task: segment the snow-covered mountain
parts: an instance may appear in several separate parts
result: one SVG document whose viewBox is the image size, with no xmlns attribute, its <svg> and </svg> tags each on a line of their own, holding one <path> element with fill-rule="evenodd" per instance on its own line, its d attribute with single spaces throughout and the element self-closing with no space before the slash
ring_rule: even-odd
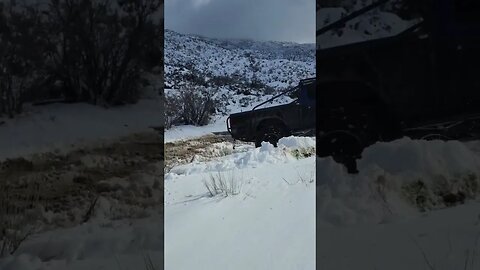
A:
<svg viewBox="0 0 480 270">
<path fill-rule="evenodd" d="M 261 89 L 270 88 L 276 90 L 281 90 L 295 85 L 302 79 L 315 76 L 315 44 L 300 44 L 284 42 L 263 42 L 247 40 L 227 40 L 208 38 L 199 36 L 182 34 L 169 30 L 165 30 L 165 88 L 177 88 L 188 83 L 195 85 L 200 85 L 208 87 L 219 87 L 224 86 Z"/>
</svg>

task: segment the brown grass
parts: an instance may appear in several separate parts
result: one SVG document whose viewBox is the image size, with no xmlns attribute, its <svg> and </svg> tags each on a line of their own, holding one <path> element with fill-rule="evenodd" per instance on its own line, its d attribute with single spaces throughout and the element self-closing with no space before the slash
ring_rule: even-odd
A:
<svg viewBox="0 0 480 270">
<path fill-rule="evenodd" d="M 211 135 L 208 135 L 193 139 L 174 142 L 165 143 L 165 167 L 166 171 L 167 171 L 174 166 L 182 164 L 191 163 L 195 155 L 201 155 L 207 158 L 208 157 L 204 151 L 204 149 L 215 143 L 226 142 L 230 142 L 233 140 L 228 136 Z"/>
</svg>

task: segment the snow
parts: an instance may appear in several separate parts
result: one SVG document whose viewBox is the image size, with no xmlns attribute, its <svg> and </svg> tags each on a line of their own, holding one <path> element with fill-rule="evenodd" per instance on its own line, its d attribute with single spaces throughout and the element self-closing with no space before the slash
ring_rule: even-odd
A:
<svg viewBox="0 0 480 270">
<path fill-rule="evenodd" d="M 165 141 L 169 142 L 192 138 L 217 132 L 226 132 L 226 119 L 228 114 L 249 110 L 255 105 L 268 99 L 280 91 L 285 90 L 297 85 L 300 80 L 315 76 L 315 57 L 313 44 L 301 44 L 278 42 L 259 42 L 247 40 L 223 40 L 180 34 L 166 29 L 165 38 L 165 84 L 169 87 L 164 91 L 167 97 L 176 95 L 179 89 L 189 83 L 194 83 L 188 87 L 199 86 L 197 81 L 190 82 L 191 77 L 198 77 L 206 82 L 214 79 L 231 80 L 218 85 L 214 82 L 206 89 L 211 93 L 213 98 L 219 100 L 226 106 L 225 110 L 216 114 L 209 125 L 197 128 L 192 126 L 175 126 L 166 131 Z M 254 77 L 265 85 L 273 88 L 273 93 L 265 93 L 259 90 L 248 87 Z M 282 98 L 267 106 L 272 106 L 292 101 L 289 98 Z M 241 90 L 249 90 L 251 94 L 238 93 Z"/>
<path fill-rule="evenodd" d="M 237 141 L 235 150 L 227 151 L 234 146 L 229 142 L 212 144 L 206 151 L 211 157 L 194 156 L 189 163 L 172 166 L 165 175 L 165 269 L 299 269 L 306 270 L 315 269 L 315 140 L 311 138 L 289 137 L 280 139 L 277 149 L 267 142 L 258 148 Z M 202 127 L 184 126 L 175 126 L 165 131 L 165 142 L 173 142 L 177 145 L 188 139 L 188 147 L 196 147 L 191 141 L 213 132 L 226 132 L 226 120 L 229 114 L 251 110 L 254 106 L 267 100 L 280 91 L 297 85 L 300 79 L 315 77 L 315 57 L 312 43 L 306 45 L 269 42 L 263 43 L 244 40 L 218 40 L 180 34 L 166 30 L 165 55 L 166 84 L 173 89 L 166 90 L 166 96 L 175 94 L 175 90 L 185 84 L 188 76 L 195 75 L 208 79 L 216 76 L 239 77 L 242 83 L 251 81 L 254 77 L 264 84 L 274 88 L 273 93 L 267 93 L 247 87 L 243 89 L 237 85 L 211 86 L 208 90 L 225 104 L 225 109 L 214 116 L 210 124 Z M 285 96 L 263 106 L 268 107 L 292 102 L 291 98 Z M 213 181 L 224 183 L 221 191 L 211 192 Z M 243 94 L 240 90 L 248 90 L 251 94 Z M 185 67 L 185 63 L 192 65 Z"/>
<path fill-rule="evenodd" d="M 232 113 L 250 110 L 256 105 L 270 98 L 281 91 L 297 86 L 300 80 L 315 77 L 315 57 L 314 44 L 300 44 L 284 42 L 262 42 L 247 40 L 235 40 L 215 39 L 191 35 L 180 34 L 170 30 L 165 30 L 165 96 L 170 97 L 176 95 L 180 89 L 188 84 L 188 88 L 203 87 L 208 84 L 207 89 L 214 99 L 219 100 L 226 108 L 216 114 L 209 125 L 201 127 L 185 126 L 175 126 L 167 130 L 165 134 L 165 141 L 170 142 L 193 138 L 215 132 L 226 132 L 226 117 Z M 268 89 L 271 93 L 266 93 L 264 88 L 258 89 L 250 86 L 254 78 L 262 84 L 274 88 Z M 285 96 L 266 106 L 272 106 L 286 103 L 292 100 Z M 251 92 L 248 95 L 242 92 Z M 221 81 L 216 83 L 214 79 Z"/>
<path fill-rule="evenodd" d="M 401 269 L 431 269 L 426 265 L 430 263 L 434 269 L 478 269 L 478 245 L 474 242 L 478 240 L 478 226 L 479 202 L 469 204 L 432 213 L 403 222 L 375 225 L 364 225 L 343 228 L 326 226 L 317 223 L 317 238 L 322 239 L 317 246 L 318 262 L 319 268 L 344 270 L 349 269 L 390 269 L 394 270 Z M 466 260 L 468 262 L 467 268 L 463 268 Z M 425 252 L 425 258 L 421 253 Z M 473 260 L 474 266 L 471 266 Z"/>
<path fill-rule="evenodd" d="M 344 167 L 334 162 L 332 158 L 317 158 L 316 163 L 316 204 L 317 268 L 322 269 L 334 269 L 338 270 L 357 269 L 361 270 L 378 269 L 446 269 L 479 269 L 480 215 L 480 202 L 478 198 L 480 181 L 480 143 L 477 141 L 466 143 L 455 141 L 421 141 L 404 138 L 388 143 L 377 143 L 365 149 L 358 163 L 360 173 L 356 175 L 348 175 Z M 317 37 L 317 45 L 320 49 L 349 44 L 396 35 L 418 21 L 403 21 L 394 14 L 376 10 L 349 22 L 344 29 L 329 32 Z M 317 29 L 335 21 L 348 13 L 342 8 L 322 8 L 317 13 Z M 442 196 L 461 193 L 466 194 L 464 205 L 460 201 L 452 205 Z"/>
<path fill-rule="evenodd" d="M 348 175 L 345 169 L 330 158 L 319 158 L 316 163 L 317 185 L 317 250 L 318 267 L 325 269 L 430 269 L 426 264 L 431 264 L 433 269 L 477 269 L 478 253 L 477 246 L 480 221 L 479 199 L 467 199 L 464 205 L 448 207 L 435 197 L 435 190 L 443 183 L 443 187 L 455 192 L 463 189 L 462 180 L 465 175 L 473 175 L 476 183 L 480 182 L 478 142 L 469 143 L 433 141 L 415 141 L 405 138 L 389 143 L 378 143 L 367 148 L 359 162 L 360 173 L 356 175 Z M 436 203 L 424 212 L 420 211 L 412 202 L 408 201 L 403 187 L 419 180 L 425 183 L 426 196 Z M 467 268 L 463 267 L 467 260 Z"/>
<path fill-rule="evenodd" d="M 59 229 L 36 235 L 24 243 L 18 251 L 18 255 L 5 258 L 0 260 L 0 270 L 28 270 L 47 269 L 51 270 L 70 269 L 74 270 L 87 269 L 145 269 L 144 255 L 148 254 L 157 268 L 163 265 L 163 233 L 161 229 L 162 219 L 158 216 L 153 215 L 148 219 L 136 221 L 131 224 L 125 221 L 117 221 L 103 222 L 97 221 L 66 229 Z"/>
<path fill-rule="evenodd" d="M 13 158 L 43 152 L 48 152 L 53 150 L 66 151 L 87 144 L 98 143 L 112 138 L 116 138 L 138 132 L 151 131 L 150 126 L 163 126 L 163 105 L 160 98 L 140 100 L 137 104 L 122 107 L 105 109 L 100 107 L 82 103 L 74 104 L 53 104 L 26 108 L 25 114 L 13 119 L 4 119 L 5 124 L 0 125 L 0 160 L 7 158 Z"/>
<path fill-rule="evenodd" d="M 165 83 L 173 88 L 177 88 L 188 80 L 186 75 L 202 76 L 202 78 L 223 77 L 234 77 L 239 76 L 242 80 L 250 82 L 255 78 L 267 85 L 284 89 L 296 85 L 303 78 L 313 77 L 315 73 L 315 57 L 314 44 L 299 44 L 283 42 L 262 42 L 246 40 L 232 40 L 214 39 L 191 35 L 180 34 L 167 29 L 165 33 Z"/>
<path fill-rule="evenodd" d="M 330 31 L 319 36 L 317 36 L 317 48 L 324 49 L 332 47 L 350 44 L 387 37 L 394 36 L 400 33 L 418 22 L 418 20 L 406 21 L 402 19 L 397 15 L 393 13 L 374 10 L 347 22 L 345 27 L 334 31 Z M 317 11 L 317 30 L 349 14 L 344 8 L 322 8 Z"/>
<path fill-rule="evenodd" d="M 261 148 L 255 148 L 247 145 L 242 152 L 224 155 L 204 162 L 194 162 L 185 166 L 183 171 L 176 167 L 166 175 L 165 188 L 165 220 L 156 209 L 150 209 L 144 219 L 109 220 L 105 215 L 111 207 L 111 202 L 100 197 L 93 218 L 88 222 L 71 228 L 57 229 L 36 234 L 28 238 L 14 255 L 0 259 L 0 270 L 21 270 L 100 269 L 109 270 L 145 268 L 145 256 L 149 256 L 157 270 L 165 264 L 166 269 L 315 269 L 315 157 L 297 158 L 291 152 L 299 148 L 282 145 L 277 148 L 265 143 Z M 235 177 L 240 192 L 236 195 L 208 197 L 203 180 L 218 173 L 225 177 Z M 312 145 L 312 139 L 291 137 L 285 140 L 289 145 Z M 220 143 L 215 147 L 225 147 L 226 143 Z M 161 230 L 164 221 L 165 233 Z M 165 254 L 163 243 L 165 238 Z"/>
<path fill-rule="evenodd" d="M 89 222 L 77 226 L 44 230 L 27 238 L 14 255 L 0 258 L 0 270 L 85 269 L 134 269 L 145 268 L 145 256 L 149 256 L 156 268 L 163 266 L 163 232 L 162 227 L 163 215 L 151 209 L 145 210 L 147 218 L 141 219 L 114 219 L 105 217 L 107 212 L 112 212 L 113 201 L 100 197 L 95 210 L 95 214 Z M 27 106 L 23 114 L 13 119 L 1 119 L 6 122 L 0 126 L 0 160 L 9 158 L 22 157 L 40 153 L 65 152 L 79 148 L 88 149 L 98 144 L 109 143 L 134 133 L 152 133 L 151 126 L 163 126 L 163 105 L 159 96 L 153 94 L 148 97 L 144 97 L 136 104 L 121 107 L 103 108 L 87 104 L 53 104 L 41 106 Z M 102 156 L 87 155 L 78 160 L 87 167 L 101 164 Z M 136 185 L 150 185 L 154 179 L 137 179 Z M 120 185 L 124 179 L 112 178 L 103 180 L 106 183 L 110 182 Z M 54 214 L 50 211 L 42 213 L 47 222 Z M 156 169 L 163 172 L 163 166 Z M 137 178 L 141 178 L 145 174 L 140 174 Z M 144 180 L 149 183 L 139 183 Z"/>
<path fill-rule="evenodd" d="M 477 166 L 480 164 L 480 158 L 477 153 L 471 150 L 468 146 L 461 142 L 457 141 L 450 141 L 446 142 L 438 140 L 428 142 L 405 138 L 391 143 L 379 143 L 369 148 L 364 152 L 362 160 L 360 162 L 360 168 L 367 170 L 373 166 L 377 166 L 390 173 L 401 174 L 406 174 L 413 173 L 427 175 L 432 173 L 437 174 L 452 176 L 456 173 L 467 171 L 471 171 L 476 173 L 480 173 L 480 167 Z"/>
<path fill-rule="evenodd" d="M 211 134 L 214 132 L 222 132 L 226 131 L 226 118 L 228 117 L 224 117 L 211 124 L 204 126 L 200 127 L 189 125 L 175 126 L 165 131 L 164 140 L 166 142 L 172 142 L 182 140 L 190 139 L 207 135 Z"/>
<path fill-rule="evenodd" d="M 298 159 L 291 154 L 293 147 L 281 146 L 276 148 L 265 142 L 260 148 L 252 148 L 242 153 L 237 153 L 206 162 L 197 162 L 172 168 L 165 178 L 165 269 L 315 269 L 315 220 L 314 157 Z M 238 195 L 209 197 L 204 181 L 219 176 L 228 179 L 240 182 Z M 299 138 L 296 144 L 294 137 L 288 140 L 291 145 L 303 145 L 307 139 Z"/>
<path fill-rule="evenodd" d="M 285 137 L 281 138 L 278 142 L 278 146 L 280 147 L 284 146 L 288 148 L 306 148 L 315 147 L 316 145 L 316 140 L 310 137 L 300 137 L 288 136 L 290 137 Z"/>
</svg>

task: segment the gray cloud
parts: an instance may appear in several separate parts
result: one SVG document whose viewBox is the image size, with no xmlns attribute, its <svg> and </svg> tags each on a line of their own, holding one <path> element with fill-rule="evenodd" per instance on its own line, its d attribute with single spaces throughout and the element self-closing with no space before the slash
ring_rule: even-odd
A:
<svg viewBox="0 0 480 270">
<path fill-rule="evenodd" d="M 315 0 L 165 0 L 165 28 L 182 33 L 189 33 L 218 38 L 244 38 L 258 40 L 291 41 L 302 43 L 315 43 Z"/>
</svg>

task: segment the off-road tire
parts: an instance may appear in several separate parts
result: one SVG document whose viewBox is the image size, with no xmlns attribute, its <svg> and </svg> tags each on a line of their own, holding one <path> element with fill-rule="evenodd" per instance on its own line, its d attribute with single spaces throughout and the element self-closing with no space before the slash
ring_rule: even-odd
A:
<svg viewBox="0 0 480 270">
<path fill-rule="evenodd" d="M 358 172 L 356 161 L 356 159 L 360 158 L 362 152 L 364 148 L 364 146 L 359 138 L 354 134 L 350 133 L 347 131 L 336 131 L 318 138 L 317 147 L 317 156 L 322 157 L 331 156 L 336 162 L 344 165 L 347 169 L 348 173 L 354 174 Z"/>
<path fill-rule="evenodd" d="M 277 123 L 271 123 L 273 124 L 266 125 L 259 128 L 256 135 L 255 147 L 261 147 L 262 142 L 268 142 L 274 146 L 275 147 L 277 147 L 278 141 L 281 138 L 287 135 L 287 133 L 285 127 Z"/>
</svg>

